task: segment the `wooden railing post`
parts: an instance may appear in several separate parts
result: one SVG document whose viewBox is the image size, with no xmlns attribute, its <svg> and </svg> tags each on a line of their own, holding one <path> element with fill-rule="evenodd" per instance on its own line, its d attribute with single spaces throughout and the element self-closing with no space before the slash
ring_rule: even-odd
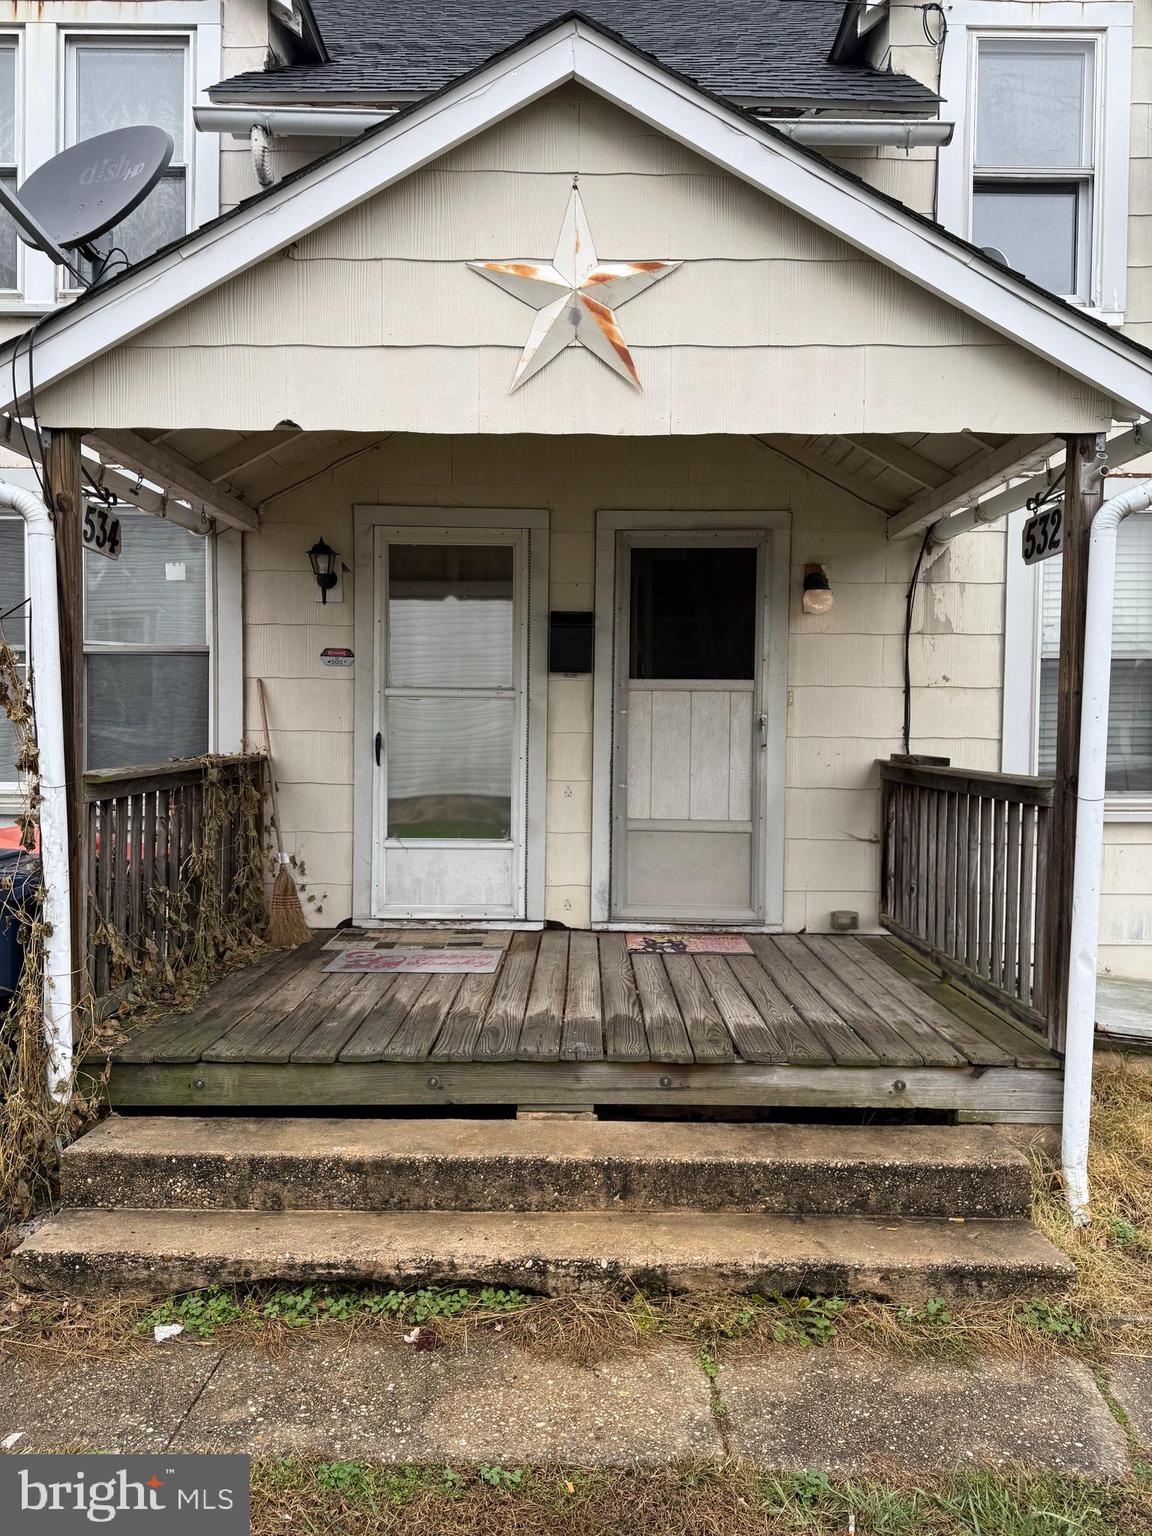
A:
<svg viewBox="0 0 1152 1536">
<path fill-rule="evenodd" d="M 56 554 L 65 759 L 67 786 L 69 871 L 71 891 L 72 945 L 74 975 L 83 977 L 85 963 L 88 862 L 84 854 L 87 824 L 83 777 L 85 766 L 84 726 L 83 545 L 84 506 L 81 476 L 82 432 L 55 429 L 45 432 L 43 467 L 46 495 L 53 516 Z"/>
</svg>

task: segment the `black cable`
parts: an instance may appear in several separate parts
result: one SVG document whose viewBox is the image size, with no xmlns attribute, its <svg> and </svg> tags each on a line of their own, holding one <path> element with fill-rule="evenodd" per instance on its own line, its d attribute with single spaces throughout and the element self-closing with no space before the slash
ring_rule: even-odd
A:
<svg viewBox="0 0 1152 1536">
<path fill-rule="evenodd" d="M 915 564 L 907 593 L 903 640 L 904 699 L 903 704 L 903 750 L 906 755 L 910 753 L 911 727 L 911 686 L 910 645 L 913 611 L 922 564 L 928 547 L 932 529 L 926 529 Z"/>
</svg>

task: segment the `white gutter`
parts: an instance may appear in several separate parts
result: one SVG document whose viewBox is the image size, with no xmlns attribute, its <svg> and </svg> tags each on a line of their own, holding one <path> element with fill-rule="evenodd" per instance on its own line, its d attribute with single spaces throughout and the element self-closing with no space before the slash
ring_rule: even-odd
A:
<svg viewBox="0 0 1152 1536">
<path fill-rule="evenodd" d="M 798 143 L 821 149 L 861 147 L 893 147 L 903 149 L 919 147 L 943 147 L 951 142 L 955 127 L 953 123 L 934 120 L 818 119 L 779 119 L 761 114 L 760 120 L 778 132 Z"/>
<path fill-rule="evenodd" d="M 225 134 L 248 141 L 254 126 L 271 136 L 316 138 L 321 137 L 353 138 L 396 114 L 398 108 L 356 109 L 303 108 L 298 107 L 224 106 L 208 104 L 194 106 L 195 125 L 201 132 Z"/>
<path fill-rule="evenodd" d="M 54 527 L 47 507 L 35 494 L 14 485 L 0 482 L 0 507 L 15 512 L 25 520 L 27 536 L 27 578 L 30 603 L 30 642 L 35 681 L 35 719 L 39 752 L 40 852 L 45 897 L 43 910 L 44 946 L 43 1007 L 49 1093 L 60 1103 L 70 1095 L 73 1066 L 73 968 L 63 707 Z"/>
<path fill-rule="evenodd" d="M 399 108 L 329 108 L 323 107 L 201 104 L 194 107 L 194 118 L 197 129 L 248 140 L 254 126 L 275 137 L 352 138 L 395 115 Z M 947 146 L 954 134 L 954 124 L 933 120 L 777 118 L 758 113 L 759 120 L 795 142 L 819 148 L 892 147 L 904 149 Z"/>
<path fill-rule="evenodd" d="M 1095 1022 L 1099 923 L 1116 553 L 1119 524 L 1130 515 L 1152 507 L 1152 479 L 1127 489 L 1105 502 L 1093 519 L 1089 542 L 1086 625 L 1069 964 L 1062 1131 L 1062 1162 L 1066 1199 L 1075 1222 L 1082 1225 L 1089 1220 L 1088 1159 Z"/>
</svg>

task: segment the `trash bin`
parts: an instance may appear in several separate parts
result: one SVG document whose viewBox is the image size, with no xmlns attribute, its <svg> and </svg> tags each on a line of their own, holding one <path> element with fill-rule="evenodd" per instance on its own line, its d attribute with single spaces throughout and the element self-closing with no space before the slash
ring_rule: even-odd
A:
<svg viewBox="0 0 1152 1536">
<path fill-rule="evenodd" d="M 34 894 L 40 879 L 40 862 L 37 856 L 18 850 L 0 850 L 0 1007 L 17 988 L 23 964 L 23 947 L 21 941 L 22 919 L 31 915 L 34 903 Z"/>
</svg>

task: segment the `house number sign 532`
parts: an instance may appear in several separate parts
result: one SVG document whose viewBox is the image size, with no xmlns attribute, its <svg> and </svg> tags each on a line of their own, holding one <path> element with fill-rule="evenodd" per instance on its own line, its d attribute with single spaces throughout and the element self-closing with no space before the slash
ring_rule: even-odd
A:
<svg viewBox="0 0 1152 1536">
<path fill-rule="evenodd" d="M 1024 523 L 1022 551 L 1024 563 L 1029 565 L 1040 562 L 1061 553 L 1063 517 L 1061 506 L 1051 506 L 1037 512 Z"/>
<path fill-rule="evenodd" d="M 121 524 L 119 519 L 109 513 L 106 507 L 97 504 L 86 507 L 83 528 L 83 547 L 108 558 L 118 560 L 121 553 Z"/>
</svg>

